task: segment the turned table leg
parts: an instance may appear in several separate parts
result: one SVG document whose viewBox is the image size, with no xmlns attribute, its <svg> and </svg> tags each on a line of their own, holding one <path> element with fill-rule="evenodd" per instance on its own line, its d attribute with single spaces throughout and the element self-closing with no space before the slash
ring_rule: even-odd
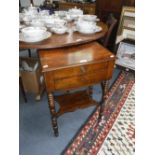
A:
<svg viewBox="0 0 155 155">
<path fill-rule="evenodd" d="M 54 98 L 52 93 L 48 93 L 48 97 L 49 103 L 48 101 L 49 105 L 49 106 L 51 114 L 52 124 L 54 132 L 54 135 L 57 137 L 59 133 L 58 132 L 57 119 L 56 110 L 55 112 L 55 107 Z"/>
<path fill-rule="evenodd" d="M 102 113 L 106 104 L 105 101 L 107 97 L 106 94 L 107 96 L 108 86 L 108 81 L 104 81 L 102 82 L 101 83 L 102 93 L 102 97 L 100 103 L 99 102 L 100 106 L 99 104 L 100 108 L 99 115 L 99 121 L 101 119 L 102 115 Z"/>
<path fill-rule="evenodd" d="M 93 92 L 93 86 L 88 86 L 87 90 L 87 94 L 88 94 L 90 98 L 92 98 Z"/>
</svg>

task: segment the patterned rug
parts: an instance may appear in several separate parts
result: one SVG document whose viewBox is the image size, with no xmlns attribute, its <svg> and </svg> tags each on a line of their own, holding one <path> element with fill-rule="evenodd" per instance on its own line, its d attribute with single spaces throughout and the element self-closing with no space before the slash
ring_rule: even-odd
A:
<svg viewBox="0 0 155 155">
<path fill-rule="evenodd" d="M 135 148 L 135 106 L 134 108 L 135 102 L 135 91 L 134 83 L 135 79 L 133 73 L 122 72 L 108 93 L 108 97 L 106 101 L 106 105 L 101 119 L 98 123 L 99 108 L 95 110 L 80 130 L 67 147 L 62 154 L 65 155 L 133 155 L 135 151 L 134 146 Z"/>
</svg>

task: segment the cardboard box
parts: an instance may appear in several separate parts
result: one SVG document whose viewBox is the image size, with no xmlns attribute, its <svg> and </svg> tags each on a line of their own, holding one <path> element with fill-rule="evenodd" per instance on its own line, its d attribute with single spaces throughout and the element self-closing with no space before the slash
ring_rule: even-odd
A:
<svg viewBox="0 0 155 155">
<path fill-rule="evenodd" d="M 39 62 L 40 61 L 36 58 L 22 57 L 20 59 L 20 74 L 22 79 L 24 90 L 25 92 L 29 92 L 37 94 L 36 95 L 36 100 L 39 100 L 41 98 L 41 94 L 42 94 L 44 88 L 44 84 L 43 75 L 41 73 Z"/>
</svg>

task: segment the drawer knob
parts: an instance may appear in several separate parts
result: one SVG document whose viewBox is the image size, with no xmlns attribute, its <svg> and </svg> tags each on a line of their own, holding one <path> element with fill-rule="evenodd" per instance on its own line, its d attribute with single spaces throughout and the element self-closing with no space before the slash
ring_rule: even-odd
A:
<svg viewBox="0 0 155 155">
<path fill-rule="evenodd" d="M 84 82 L 88 81 L 86 80 L 85 77 L 81 77 L 81 81 Z"/>
<path fill-rule="evenodd" d="M 84 74 L 86 72 L 85 68 L 82 66 L 81 65 L 81 70 Z"/>
</svg>

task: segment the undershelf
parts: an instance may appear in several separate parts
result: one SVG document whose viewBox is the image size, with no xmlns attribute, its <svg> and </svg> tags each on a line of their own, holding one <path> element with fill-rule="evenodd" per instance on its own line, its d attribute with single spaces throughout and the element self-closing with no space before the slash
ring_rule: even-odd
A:
<svg viewBox="0 0 155 155">
<path fill-rule="evenodd" d="M 81 91 L 69 94 L 69 93 L 67 94 L 55 97 L 58 102 L 58 103 L 60 106 L 60 108 L 57 114 L 57 116 L 59 116 L 67 112 L 71 112 L 76 110 L 79 109 L 85 108 L 90 106 L 97 105 L 98 103 L 98 102 L 94 100 L 89 96 L 88 91 L 84 90 L 86 91 Z"/>
</svg>

